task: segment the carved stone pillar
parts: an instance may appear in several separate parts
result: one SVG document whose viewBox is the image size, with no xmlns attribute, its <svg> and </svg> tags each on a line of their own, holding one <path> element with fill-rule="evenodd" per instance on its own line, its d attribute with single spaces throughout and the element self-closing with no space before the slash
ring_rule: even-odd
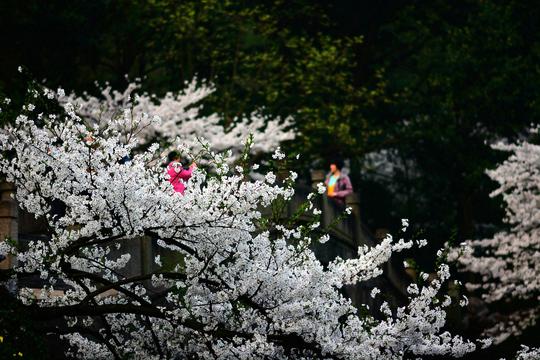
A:
<svg viewBox="0 0 540 360">
<path fill-rule="evenodd" d="M 360 214 L 359 197 L 357 193 L 352 193 L 346 197 L 346 206 L 351 208 L 351 215 L 353 236 L 356 246 L 365 244 L 365 240 L 363 236 L 363 232 Z"/>
<path fill-rule="evenodd" d="M 317 189 L 317 184 L 320 183 L 324 183 L 325 177 L 325 172 L 322 170 L 312 170 L 311 173 L 311 177 L 312 185 L 313 189 Z"/>
<path fill-rule="evenodd" d="M 352 209 L 352 213 L 351 215 L 356 219 L 360 219 L 360 213 L 359 198 L 358 194 L 353 192 L 354 193 L 352 193 L 346 197 L 346 206 L 351 208 Z"/>
</svg>

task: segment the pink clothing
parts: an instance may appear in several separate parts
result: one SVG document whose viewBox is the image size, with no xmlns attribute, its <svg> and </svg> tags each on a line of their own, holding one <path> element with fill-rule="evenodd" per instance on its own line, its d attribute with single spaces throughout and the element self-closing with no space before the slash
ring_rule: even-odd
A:
<svg viewBox="0 0 540 360">
<path fill-rule="evenodd" d="M 180 166 L 179 162 L 174 161 L 168 164 L 167 171 L 168 175 L 170 176 L 169 181 L 173 186 L 175 192 L 180 192 L 178 193 L 184 194 L 185 188 L 185 183 L 191 178 L 194 167 L 193 165 L 187 170 Z"/>
</svg>

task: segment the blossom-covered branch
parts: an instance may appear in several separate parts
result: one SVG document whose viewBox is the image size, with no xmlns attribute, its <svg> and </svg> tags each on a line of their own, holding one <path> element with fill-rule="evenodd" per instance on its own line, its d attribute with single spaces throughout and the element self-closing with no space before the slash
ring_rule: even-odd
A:
<svg viewBox="0 0 540 360">
<path fill-rule="evenodd" d="M 508 315 L 506 321 L 500 322 L 490 329 L 486 329 L 486 334 L 493 336 L 498 343 L 512 335 L 518 335 L 528 326 L 535 324 L 540 314 L 538 303 L 540 297 L 540 146 L 524 141 L 517 144 L 497 144 L 493 148 L 511 153 L 510 157 L 495 169 L 487 172 L 492 179 L 499 183 L 499 187 L 490 195 L 495 196 L 502 195 L 506 208 L 506 222 L 511 226 L 510 230 L 496 233 L 493 238 L 467 241 L 462 249 L 457 250 L 454 255 L 461 255 L 458 259 L 464 270 L 479 274 L 481 282 L 466 284 L 470 290 L 480 290 L 488 303 L 501 302 L 522 304 L 515 312 Z"/>
<path fill-rule="evenodd" d="M 389 237 L 373 248 L 361 247 L 355 259 L 336 259 L 324 268 L 308 246 L 320 238 L 312 233 L 318 225 L 304 226 L 263 222 L 261 210 L 276 201 L 290 200 L 294 194 L 294 172 L 282 185 L 271 172 L 262 180 L 250 180 L 243 175 L 249 170 L 239 167 L 230 170 L 224 154 L 208 151 L 216 171 L 211 173 L 199 168 L 193 174 L 183 195 L 174 192 L 160 164 L 160 148 L 156 144 L 140 150 L 138 136 L 129 136 L 145 126 L 144 117 L 131 117 L 129 109 L 122 114 L 90 123 L 75 112 L 76 106 L 65 102 L 62 122 L 41 114 L 39 121 L 28 111 L 0 133 L 0 148 L 6 154 L 0 161 L 0 169 L 17 188 L 16 198 L 23 209 L 47 220 L 50 239 L 32 241 L 27 250 L 18 249 L 9 242 L 0 242 L 0 253 L 10 253 L 18 258 L 12 274 L 14 279 L 38 273 L 44 284 L 39 297 L 27 289 L 20 288 L 17 295 L 36 319 L 65 319 L 65 328 L 49 330 L 70 341 L 72 356 L 91 359 L 238 358 L 274 358 L 401 359 L 409 355 L 441 354 L 459 356 L 476 349 L 474 344 L 444 331 L 445 307 L 450 305 L 451 298 L 440 301 L 442 288 L 449 277 L 449 266 L 441 265 L 434 280 L 421 286 L 409 286 L 409 303 L 396 309 L 383 302 L 381 320 L 366 315 L 339 291 L 345 286 L 368 280 L 381 274 L 381 266 L 396 252 L 413 246 L 412 242 L 400 241 L 396 243 Z M 177 262 L 172 269 L 165 269 L 158 255 L 151 273 L 129 275 L 124 271 L 132 256 L 117 250 L 143 236 L 151 237 L 159 247 L 175 255 Z M 66 289 L 60 297 L 53 289 L 63 283 Z M 63 204 L 61 212 L 51 208 L 54 202 Z M 307 209 L 314 209 L 309 196 Z"/>
<path fill-rule="evenodd" d="M 242 150 L 241 142 L 251 134 L 255 137 L 251 152 L 270 152 L 283 142 L 294 139 L 295 135 L 291 118 L 271 118 L 255 111 L 246 118 L 232 119 L 230 126 L 225 126 L 222 119 L 217 114 L 203 115 L 201 102 L 215 91 L 213 87 L 195 79 L 186 85 L 186 89 L 178 93 L 167 92 L 164 97 L 158 97 L 145 93 L 139 94 L 135 92 L 141 88 L 138 82 L 130 83 L 123 92 L 115 91 L 109 86 L 102 88 L 100 98 L 88 95 L 78 96 L 74 94 L 60 96 L 61 102 L 73 104 L 78 114 L 89 121 L 97 124 L 103 119 L 109 119 L 121 116 L 130 118 L 143 126 L 138 127 L 138 137 L 141 143 L 153 142 L 157 139 L 162 139 L 169 143 L 180 142 L 195 153 L 201 149 L 199 138 L 205 138 L 215 151 L 232 150 L 234 155 L 238 155 Z"/>
</svg>

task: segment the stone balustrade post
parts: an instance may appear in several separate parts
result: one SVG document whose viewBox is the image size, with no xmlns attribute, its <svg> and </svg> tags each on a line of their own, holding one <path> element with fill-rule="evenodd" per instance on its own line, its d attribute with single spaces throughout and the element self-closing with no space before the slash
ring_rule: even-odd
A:
<svg viewBox="0 0 540 360">
<path fill-rule="evenodd" d="M 10 238 L 13 241 L 18 241 L 18 206 L 16 201 L 12 196 L 15 192 L 14 184 L 3 181 L 0 184 L 0 241 L 5 241 L 6 238 Z M 14 257 L 8 256 L 2 261 L 0 261 L 0 269 L 8 269 L 14 265 Z"/>
<path fill-rule="evenodd" d="M 317 188 L 317 184 L 320 183 L 324 183 L 324 182 L 326 175 L 324 171 L 322 170 L 312 170 L 311 173 L 312 188 L 316 190 Z"/>
<path fill-rule="evenodd" d="M 354 241 L 357 246 L 365 244 L 365 239 L 363 239 L 363 232 L 361 220 L 360 215 L 360 207 L 359 198 L 358 194 L 353 192 L 353 193 L 347 196 L 345 200 L 346 202 L 346 206 L 351 208 L 352 228 Z"/>
<path fill-rule="evenodd" d="M 346 206 L 351 208 L 352 211 L 351 214 L 355 219 L 360 219 L 360 213 L 359 198 L 358 194 L 353 192 L 353 193 L 347 196 L 345 200 L 346 202 Z"/>
</svg>

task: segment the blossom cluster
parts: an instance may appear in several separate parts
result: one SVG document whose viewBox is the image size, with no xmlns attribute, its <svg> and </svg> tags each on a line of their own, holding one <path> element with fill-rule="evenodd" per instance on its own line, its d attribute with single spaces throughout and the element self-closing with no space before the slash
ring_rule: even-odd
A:
<svg viewBox="0 0 540 360">
<path fill-rule="evenodd" d="M 367 281 L 380 275 L 384 265 L 394 253 L 415 246 L 412 241 L 395 241 L 389 236 L 374 247 L 361 246 L 355 259 L 337 258 L 324 267 L 315 256 L 309 245 L 316 240 L 317 221 L 310 227 L 265 222 L 261 210 L 277 201 L 290 200 L 294 194 L 294 176 L 282 183 L 270 172 L 261 180 L 250 179 L 228 168 L 229 159 L 219 152 L 210 154 L 217 170 L 213 173 L 199 168 L 190 180 L 184 196 L 174 192 L 161 166 L 160 147 L 156 144 L 140 149 L 136 133 L 147 124 L 128 116 L 97 117 L 92 124 L 78 114 L 73 104 L 64 102 L 64 114 L 58 120 L 46 115 L 37 122 L 32 114 L 20 115 L 13 124 L 0 131 L 0 148 L 6 156 L 0 159 L 0 171 L 17 186 L 16 198 L 21 208 L 47 221 L 50 239 L 32 241 L 27 250 L 18 249 L 6 242 L 0 242 L 0 253 L 9 252 L 18 258 L 13 269 L 19 276 L 38 274 L 44 283 L 39 296 L 21 287 L 17 295 L 36 319 L 64 318 L 67 324 L 61 336 L 70 343 L 72 357 L 99 359 L 121 358 L 144 359 L 182 358 L 221 359 L 289 358 L 400 359 L 410 356 L 439 355 L 461 356 L 475 349 L 475 344 L 443 330 L 450 298 L 440 303 L 441 292 L 450 275 L 448 266 L 442 264 L 432 282 L 410 286 L 408 303 L 393 310 L 387 302 L 382 303 L 380 320 L 364 314 L 340 290 L 345 286 Z M 124 245 L 146 236 L 178 259 L 173 268 L 165 268 L 158 255 L 150 273 L 129 274 L 124 271 L 132 259 L 129 253 L 118 252 Z M 63 283 L 67 288 L 60 297 L 54 287 Z M 53 202 L 63 204 L 63 212 L 54 211 Z M 314 193 L 306 200 L 312 210 Z"/>
<path fill-rule="evenodd" d="M 490 195 L 495 196 L 501 195 L 506 207 L 506 221 L 511 229 L 496 233 L 492 238 L 466 241 L 454 254 L 464 270 L 480 275 L 480 282 L 465 284 L 469 289 L 481 291 L 485 300 L 489 303 L 500 302 L 510 303 L 520 299 L 519 304 L 532 304 L 532 307 L 519 308 L 507 316 L 506 321 L 500 322 L 490 329 L 485 330 L 487 335 L 494 336 L 496 342 L 500 342 L 512 335 L 518 335 L 527 327 L 535 324 L 540 314 L 539 302 L 540 296 L 540 146 L 523 141 L 517 144 L 496 144 L 494 148 L 512 153 L 508 159 L 493 170 L 486 172 L 492 179 L 499 183 L 499 187 Z"/>
<path fill-rule="evenodd" d="M 522 345 L 522 348 L 518 352 L 516 355 L 516 359 L 519 360 L 535 360 L 540 358 L 540 348 L 531 348 Z"/>
<path fill-rule="evenodd" d="M 211 145 L 213 150 L 220 152 L 232 150 L 233 155 L 238 155 L 243 150 L 242 143 L 250 134 L 254 137 L 251 152 L 270 152 L 283 142 L 294 139 L 296 134 L 292 128 L 292 118 L 271 118 L 255 111 L 247 117 L 232 119 L 229 126 L 224 125 L 224 120 L 217 114 L 203 115 L 202 101 L 212 94 L 215 90 L 213 86 L 193 79 L 182 92 L 177 93 L 169 92 L 161 97 L 144 93 L 138 94 L 142 84 L 138 81 L 130 83 L 123 92 L 114 90 L 108 85 L 102 88 L 100 97 L 92 96 L 86 93 L 82 95 L 60 93 L 58 99 L 65 104 L 72 104 L 81 117 L 94 124 L 114 117 L 123 117 L 125 121 L 122 126 L 130 128 L 136 124 L 138 142 L 146 144 L 160 138 L 169 144 L 181 142 L 190 152 L 196 153 L 201 150 L 201 139 Z"/>
</svg>

